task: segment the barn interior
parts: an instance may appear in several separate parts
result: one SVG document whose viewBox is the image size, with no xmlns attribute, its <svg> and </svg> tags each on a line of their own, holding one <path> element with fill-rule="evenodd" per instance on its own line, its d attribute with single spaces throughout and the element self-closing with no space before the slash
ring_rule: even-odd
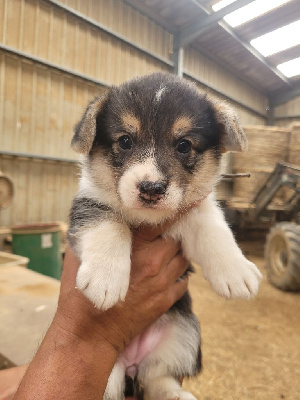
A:
<svg viewBox="0 0 300 400">
<path fill-rule="evenodd" d="M 200 400 L 300 400 L 300 224 L 300 0 L 1 0 L 0 5 L 0 311 L 0 370 L 30 364 L 55 314 L 58 299 L 71 204 L 78 188 L 79 158 L 71 147 L 74 126 L 79 121 L 87 104 L 95 97 L 132 78 L 155 72 L 170 72 L 193 83 L 211 99 L 225 101 L 236 110 L 250 142 L 246 153 L 225 153 L 222 175 L 216 189 L 217 199 L 245 255 L 259 267 L 264 276 L 257 296 L 251 300 L 225 299 L 215 294 L 197 266 L 189 284 L 195 313 L 201 324 L 203 371 L 198 376 L 184 380 L 183 387 Z M 4 384 L 0 373 L 0 400 L 13 399 L 13 393 Z"/>
</svg>

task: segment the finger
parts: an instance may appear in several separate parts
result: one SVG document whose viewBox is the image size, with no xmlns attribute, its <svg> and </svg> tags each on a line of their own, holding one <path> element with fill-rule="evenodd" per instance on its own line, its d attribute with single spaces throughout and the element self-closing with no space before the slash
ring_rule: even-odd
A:
<svg viewBox="0 0 300 400">
<path fill-rule="evenodd" d="M 169 263 L 177 256 L 180 251 L 180 244 L 171 239 L 158 238 L 154 242 L 146 244 L 143 246 L 133 248 L 132 259 L 132 276 L 136 275 L 141 273 L 141 276 L 157 276 L 163 274 L 168 266 Z"/>
<path fill-rule="evenodd" d="M 66 289 L 70 287 L 75 287 L 76 285 L 76 277 L 78 269 L 80 265 L 80 260 L 76 257 L 72 251 L 69 246 L 67 246 L 65 255 L 64 259 L 63 270 L 61 280 L 61 287 Z"/>
<path fill-rule="evenodd" d="M 176 282 L 184 274 L 188 267 L 190 263 L 185 259 L 181 252 L 175 256 L 168 264 L 166 268 L 168 276 L 169 276 L 170 282 Z"/>
<path fill-rule="evenodd" d="M 155 226 L 143 224 L 138 227 L 134 228 L 133 229 L 133 238 L 138 241 L 145 242 L 150 243 L 148 242 L 152 242 L 155 240 L 160 236 L 161 236 L 164 231 L 164 226 L 162 225 L 155 225 Z"/>
<path fill-rule="evenodd" d="M 169 296 L 171 304 L 173 304 L 181 298 L 186 292 L 188 288 L 188 280 L 189 280 L 187 276 L 185 276 L 181 279 L 176 281 L 169 289 Z"/>
<path fill-rule="evenodd" d="M 178 242 L 170 238 L 157 238 L 155 242 L 153 242 L 153 245 L 151 250 L 152 254 L 155 258 L 156 259 L 161 259 L 161 263 L 166 266 L 179 254 L 181 254 L 181 243 Z"/>
</svg>

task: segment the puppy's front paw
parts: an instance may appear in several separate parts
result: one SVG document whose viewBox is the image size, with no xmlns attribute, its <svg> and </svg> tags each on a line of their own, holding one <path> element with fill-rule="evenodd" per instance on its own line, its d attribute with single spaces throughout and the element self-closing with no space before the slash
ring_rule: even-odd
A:
<svg viewBox="0 0 300 400">
<path fill-rule="evenodd" d="M 190 393 L 182 390 L 178 393 L 174 394 L 172 394 L 172 397 L 168 397 L 168 400 L 198 400 Z"/>
<path fill-rule="evenodd" d="M 197 400 L 191 393 L 181 390 L 177 390 L 179 391 L 176 391 L 168 393 L 166 399 L 169 400 Z"/>
<path fill-rule="evenodd" d="M 230 264 L 214 268 L 214 273 L 207 277 L 216 293 L 227 298 L 241 298 L 248 299 L 256 295 L 262 276 L 256 265 L 251 262 L 243 256 L 240 258 L 230 262 Z"/>
<path fill-rule="evenodd" d="M 105 310 L 109 309 L 120 300 L 124 300 L 129 286 L 130 268 L 130 263 L 126 266 L 126 261 L 123 259 L 119 265 L 117 259 L 115 266 L 107 267 L 107 265 L 101 265 L 99 260 L 99 265 L 93 265 L 85 263 L 82 263 L 78 271 L 76 282 L 77 288 L 81 290 L 87 298 L 93 302 L 97 308 Z"/>
</svg>

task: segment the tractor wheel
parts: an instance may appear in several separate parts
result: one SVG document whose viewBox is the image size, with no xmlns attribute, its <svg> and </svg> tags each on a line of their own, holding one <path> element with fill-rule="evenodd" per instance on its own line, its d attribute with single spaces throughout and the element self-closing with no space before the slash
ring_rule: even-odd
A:
<svg viewBox="0 0 300 400">
<path fill-rule="evenodd" d="M 265 256 L 268 278 L 273 285 L 282 290 L 289 291 L 300 291 L 300 225 L 294 224 L 295 223 L 282 222 L 274 226 L 270 231 L 267 237 L 265 252 Z"/>
</svg>

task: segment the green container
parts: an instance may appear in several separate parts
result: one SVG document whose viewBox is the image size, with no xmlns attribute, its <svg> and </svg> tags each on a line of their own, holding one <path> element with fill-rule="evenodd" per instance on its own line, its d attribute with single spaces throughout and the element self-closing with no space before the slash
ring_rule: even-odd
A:
<svg viewBox="0 0 300 400">
<path fill-rule="evenodd" d="M 52 223 L 48 223 L 46 224 L 38 224 L 15 226 L 12 229 L 12 250 L 14 254 L 24 256 L 29 258 L 28 268 L 45 275 L 60 279 L 62 270 L 62 264 L 60 250 L 60 225 Z"/>
</svg>

